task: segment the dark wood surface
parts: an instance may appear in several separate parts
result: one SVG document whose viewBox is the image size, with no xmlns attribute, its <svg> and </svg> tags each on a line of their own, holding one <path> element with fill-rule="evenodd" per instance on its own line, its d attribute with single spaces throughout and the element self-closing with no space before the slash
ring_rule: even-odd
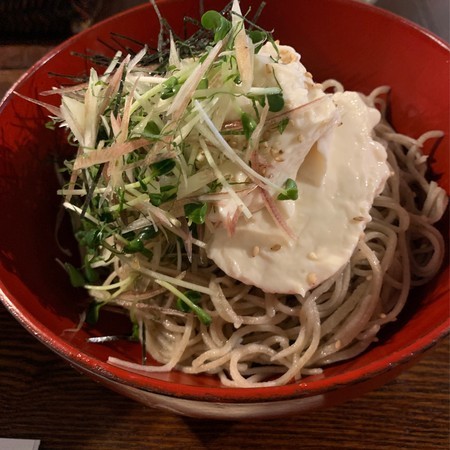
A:
<svg viewBox="0 0 450 450">
<path fill-rule="evenodd" d="M 41 344 L 17 323 L 4 308 L 0 305 L 0 438 L 41 439 L 40 450 L 61 449 L 97 450 L 163 448 L 182 449 L 268 449 L 399 449 L 446 449 L 450 448 L 449 429 L 449 339 L 442 342 L 419 363 L 385 386 L 360 398 L 330 409 L 303 415 L 295 415 L 284 419 L 235 422 L 199 420 L 186 418 L 148 408 L 112 392 L 79 373 Z"/>
</svg>

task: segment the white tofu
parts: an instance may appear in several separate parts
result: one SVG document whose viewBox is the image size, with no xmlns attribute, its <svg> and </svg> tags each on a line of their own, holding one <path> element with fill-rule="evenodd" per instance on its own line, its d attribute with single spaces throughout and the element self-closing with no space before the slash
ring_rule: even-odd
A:
<svg viewBox="0 0 450 450">
<path fill-rule="evenodd" d="M 374 198 L 381 192 L 389 174 L 385 147 L 372 139 L 373 127 L 379 122 L 380 116 L 378 111 L 365 105 L 358 93 L 346 92 L 333 95 L 342 124 L 335 124 L 311 146 L 296 176 L 299 193 L 297 201 L 281 201 L 277 203 L 289 226 L 298 237 L 294 241 L 276 224 L 265 208 L 255 212 L 249 221 L 243 216 L 238 220 L 234 234 L 230 236 L 225 227 L 219 227 L 207 237 L 207 255 L 228 275 L 245 283 L 256 286 L 267 292 L 280 293 L 304 294 L 337 272 L 350 258 L 367 223 L 371 220 L 370 211 Z M 308 134 L 308 130 L 296 129 L 298 133 Z M 309 121 L 302 126 L 312 126 Z"/>
</svg>

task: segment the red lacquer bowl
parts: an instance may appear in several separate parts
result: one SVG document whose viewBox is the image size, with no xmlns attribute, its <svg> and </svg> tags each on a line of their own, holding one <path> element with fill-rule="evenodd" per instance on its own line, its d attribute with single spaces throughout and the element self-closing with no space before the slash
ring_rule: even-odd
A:
<svg viewBox="0 0 450 450">
<path fill-rule="evenodd" d="M 146 377 L 106 364 L 109 355 L 134 361 L 139 361 L 139 350 L 131 344 L 87 344 L 86 337 L 108 333 L 116 325 L 100 322 L 95 329 L 84 328 L 76 334 L 64 332 L 78 323 L 80 310 L 78 301 L 84 293 L 71 287 L 55 258 L 65 259 L 55 242 L 54 233 L 59 200 L 56 195 L 56 182 L 53 161 L 63 147 L 61 135 L 45 128 L 46 112 L 9 91 L 0 107 L 0 298 L 13 315 L 37 338 L 80 370 L 112 388 L 149 405 L 166 408 L 185 415 L 227 419 L 276 416 L 332 405 L 377 387 L 400 373 L 449 331 L 448 262 L 434 282 L 413 294 L 396 324 L 383 331 L 381 342 L 353 360 L 327 368 L 321 376 L 310 377 L 284 387 L 247 389 L 224 388 L 214 378 L 171 373 Z M 367 93 L 378 85 L 391 85 L 392 122 L 397 130 L 417 137 L 428 129 L 441 129 L 447 133 L 433 162 L 433 170 L 441 175 L 441 184 L 449 191 L 449 48 L 447 44 L 420 28 L 385 11 L 350 0 L 292 1 L 269 0 L 258 22 L 266 29 L 273 29 L 276 38 L 295 47 L 302 55 L 303 62 L 319 81 L 331 77 L 340 80 L 347 88 Z M 49 77 L 49 72 L 63 74 L 83 74 L 87 67 L 86 61 L 71 54 L 91 52 L 113 54 L 105 43 L 118 47 L 111 38 L 111 31 L 155 46 L 159 25 L 150 5 L 143 5 L 107 20 L 63 43 L 32 67 L 12 89 L 33 98 L 59 82 L 58 77 Z M 167 0 L 159 2 L 161 11 L 178 33 L 182 34 L 184 16 L 198 17 L 198 0 Z M 226 2 L 205 0 L 206 8 L 217 9 Z M 260 1 L 243 1 L 243 10 L 252 3 L 254 12 Z M 442 230 L 449 229 L 447 221 Z"/>
</svg>

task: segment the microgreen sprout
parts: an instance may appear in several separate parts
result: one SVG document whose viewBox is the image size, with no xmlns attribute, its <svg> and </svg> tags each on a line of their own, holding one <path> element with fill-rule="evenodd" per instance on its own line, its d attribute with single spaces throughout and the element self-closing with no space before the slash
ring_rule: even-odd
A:
<svg viewBox="0 0 450 450">
<path fill-rule="evenodd" d="M 145 127 L 142 133 L 142 137 L 144 137 L 150 140 L 156 140 L 160 138 L 160 135 L 161 131 L 157 124 L 153 121 L 149 121 Z"/>
<path fill-rule="evenodd" d="M 193 304 L 198 305 L 201 299 L 201 293 L 200 293 L 196 291 L 189 290 L 184 292 L 184 294 Z M 191 306 L 185 302 L 182 298 L 178 298 L 177 301 L 177 307 L 180 311 L 187 312 L 191 312 L 192 310 Z"/>
<path fill-rule="evenodd" d="M 210 30 L 214 32 L 214 42 L 216 43 L 224 38 L 228 34 L 231 29 L 231 22 L 224 17 L 218 11 L 211 10 L 204 13 L 201 19 L 201 24 L 205 29 Z"/>
<path fill-rule="evenodd" d="M 90 303 L 88 307 L 85 320 L 87 324 L 91 325 L 95 325 L 98 321 L 101 308 L 107 303 L 105 302 L 100 302 L 93 300 L 95 301 L 90 302 Z"/>
<path fill-rule="evenodd" d="M 247 113 L 243 112 L 241 115 L 241 120 L 245 137 L 248 139 L 246 140 L 250 139 L 251 136 L 257 125 L 257 124 L 256 120 Z"/>
<path fill-rule="evenodd" d="M 297 200 L 298 198 L 298 188 L 296 182 L 292 179 L 288 178 L 285 183 L 284 186 L 284 191 L 278 195 L 277 199 L 280 200 Z"/>
<path fill-rule="evenodd" d="M 174 76 L 172 76 L 162 85 L 164 85 L 164 89 L 161 93 L 161 99 L 165 100 L 170 98 L 174 96 L 180 89 L 181 85 L 178 78 Z"/>
<path fill-rule="evenodd" d="M 283 95 L 284 94 L 280 93 L 279 94 L 275 94 L 267 95 L 267 101 L 269 105 L 269 111 L 272 112 L 277 112 L 281 111 L 284 107 L 284 100 Z"/>
<path fill-rule="evenodd" d="M 158 207 L 167 202 L 176 199 L 177 191 L 177 186 L 171 185 L 160 186 L 160 193 L 150 193 L 149 195 L 150 201 L 153 205 Z"/>
<path fill-rule="evenodd" d="M 153 254 L 150 250 L 145 247 L 146 242 L 154 238 L 157 234 L 157 230 L 152 226 L 150 226 L 143 229 L 137 236 L 133 233 L 131 233 L 127 236 L 129 240 L 123 249 L 124 252 L 130 254 L 136 253 L 140 253 L 150 260 L 152 260 Z"/>
<path fill-rule="evenodd" d="M 197 203 L 189 203 L 184 206 L 184 212 L 189 224 L 194 223 L 200 225 L 204 223 L 205 221 L 207 210 L 207 203 L 195 202 Z"/>
<path fill-rule="evenodd" d="M 153 164 L 150 166 L 151 170 L 151 173 L 153 177 L 159 177 L 163 175 L 167 174 L 173 170 L 176 165 L 176 163 L 174 159 L 165 159 Z"/>
<path fill-rule="evenodd" d="M 84 278 L 80 271 L 73 266 L 72 264 L 68 263 L 64 263 L 64 267 L 69 275 L 70 281 L 73 287 L 83 287 L 86 283 Z"/>
<path fill-rule="evenodd" d="M 289 122 L 289 118 L 285 117 L 277 124 L 277 128 L 280 134 L 283 134 Z"/>
<path fill-rule="evenodd" d="M 184 293 L 183 293 L 174 286 L 169 283 L 162 280 L 156 280 L 156 282 L 177 296 L 186 305 L 182 308 L 190 308 L 191 311 L 195 313 L 201 322 L 206 325 L 210 325 L 212 321 L 211 316 L 198 305 L 196 298 L 198 293 L 188 295 L 193 296 L 194 300 L 192 300 Z"/>
</svg>

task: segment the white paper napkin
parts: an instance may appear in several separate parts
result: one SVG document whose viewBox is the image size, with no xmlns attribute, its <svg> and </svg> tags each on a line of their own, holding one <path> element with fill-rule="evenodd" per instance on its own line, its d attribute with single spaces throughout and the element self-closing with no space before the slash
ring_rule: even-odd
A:
<svg viewBox="0 0 450 450">
<path fill-rule="evenodd" d="M 22 439 L 14 439 L 0 438 L 0 450 L 38 450 L 40 445 L 40 440 Z"/>
</svg>

